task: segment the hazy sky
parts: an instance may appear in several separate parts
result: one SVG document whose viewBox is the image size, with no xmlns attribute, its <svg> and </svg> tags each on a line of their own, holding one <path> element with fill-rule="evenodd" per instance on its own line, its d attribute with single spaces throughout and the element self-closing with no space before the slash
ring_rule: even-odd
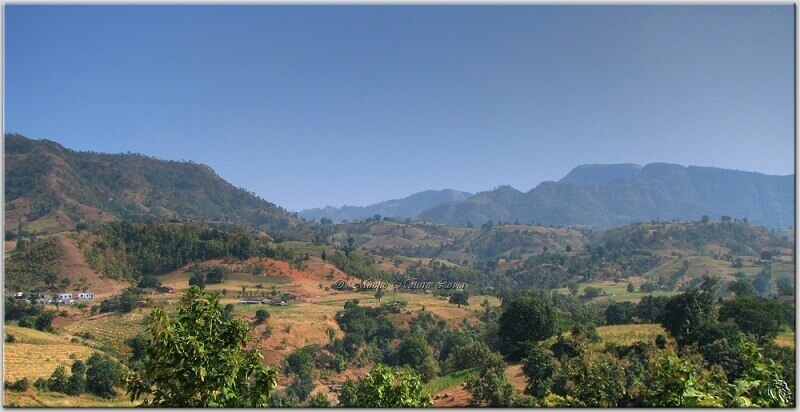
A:
<svg viewBox="0 0 800 412">
<path fill-rule="evenodd" d="M 9 6 L 5 7 L 5 131 L 54 140 L 72 149 L 108 152 L 137 152 L 168 159 L 189 159 L 211 166 L 224 178 L 290 210 L 329 205 L 367 204 L 427 189 L 486 190 L 505 183 L 526 191 L 544 180 L 557 180 L 578 164 L 661 161 L 784 174 L 793 173 L 794 133 L 793 6 L 630 6 L 418 7 L 138 6 Z"/>
</svg>

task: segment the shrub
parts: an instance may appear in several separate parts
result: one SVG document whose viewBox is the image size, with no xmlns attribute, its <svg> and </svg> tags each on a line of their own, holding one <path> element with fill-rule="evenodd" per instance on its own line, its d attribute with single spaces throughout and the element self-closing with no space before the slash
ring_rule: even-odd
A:
<svg viewBox="0 0 800 412">
<path fill-rule="evenodd" d="M 393 408 L 410 407 L 425 407 L 431 405 L 431 400 L 424 390 L 421 378 L 416 374 L 406 370 L 394 368 L 378 364 L 374 369 L 361 379 L 357 381 L 348 380 L 343 386 L 339 394 L 339 406 L 348 407 Z"/>
<path fill-rule="evenodd" d="M 14 392 L 23 392 L 27 390 L 29 386 L 29 382 L 27 378 L 23 378 L 11 383 L 5 380 L 5 388 Z"/>
<path fill-rule="evenodd" d="M 103 398 L 111 398 L 117 395 L 114 386 L 119 383 L 121 376 L 121 368 L 117 363 L 109 359 L 103 359 L 95 354 L 87 361 L 89 366 L 86 372 L 86 388 L 88 392 Z"/>
<path fill-rule="evenodd" d="M 256 322 L 259 324 L 263 324 L 270 316 L 269 312 L 265 309 L 261 308 L 257 310 L 256 310 L 255 314 Z"/>
</svg>

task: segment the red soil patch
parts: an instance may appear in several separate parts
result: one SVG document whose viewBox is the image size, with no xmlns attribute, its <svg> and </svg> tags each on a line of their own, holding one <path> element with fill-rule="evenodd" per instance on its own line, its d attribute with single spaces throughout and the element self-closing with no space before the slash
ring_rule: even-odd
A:
<svg viewBox="0 0 800 412">
<path fill-rule="evenodd" d="M 433 404 L 434 407 L 468 407 L 471 399 L 471 395 L 465 388 L 463 383 L 456 387 L 446 389 L 434 395 Z"/>
</svg>

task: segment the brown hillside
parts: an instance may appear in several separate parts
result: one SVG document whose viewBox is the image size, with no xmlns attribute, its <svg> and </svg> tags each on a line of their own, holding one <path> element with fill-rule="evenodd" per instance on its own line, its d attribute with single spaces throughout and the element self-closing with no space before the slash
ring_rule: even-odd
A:
<svg viewBox="0 0 800 412">
<path fill-rule="evenodd" d="M 125 282 L 117 280 L 104 278 L 90 267 L 86 261 L 84 255 L 77 245 L 74 240 L 62 234 L 55 235 L 63 252 L 62 258 L 57 261 L 59 278 L 65 277 L 71 279 L 71 288 L 78 283 L 81 277 L 85 277 L 88 286 L 87 290 L 94 293 L 97 298 L 105 297 L 117 293 L 126 287 L 131 285 Z"/>
</svg>

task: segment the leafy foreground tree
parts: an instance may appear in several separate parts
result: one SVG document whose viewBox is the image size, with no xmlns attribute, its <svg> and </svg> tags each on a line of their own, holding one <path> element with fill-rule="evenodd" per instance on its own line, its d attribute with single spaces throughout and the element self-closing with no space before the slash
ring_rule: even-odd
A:
<svg viewBox="0 0 800 412">
<path fill-rule="evenodd" d="M 388 408 L 405 407 L 425 407 L 432 404 L 430 397 L 423 392 L 423 380 L 415 373 L 405 369 L 388 367 L 379 364 L 363 378 L 358 381 L 348 380 L 343 386 L 339 396 L 339 406 L 346 407 L 384 407 Z"/>
<path fill-rule="evenodd" d="M 128 376 L 127 387 L 132 401 L 142 398 L 145 406 L 174 407 L 265 407 L 269 405 L 270 393 L 277 386 L 277 371 L 262 365 L 262 356 L 256 348 L 244 349 L 250 340 L 247 323 L 235 319 L 223 320 L 223 313 L 217 294 L 204 292 L 193 286 L 185 295 L 174 315 L 169 314 L 161 308 L 154 310 L 149 319 L 148 332 L 152 335 L 142 363 L 141 370 Z"/>
</svg>

